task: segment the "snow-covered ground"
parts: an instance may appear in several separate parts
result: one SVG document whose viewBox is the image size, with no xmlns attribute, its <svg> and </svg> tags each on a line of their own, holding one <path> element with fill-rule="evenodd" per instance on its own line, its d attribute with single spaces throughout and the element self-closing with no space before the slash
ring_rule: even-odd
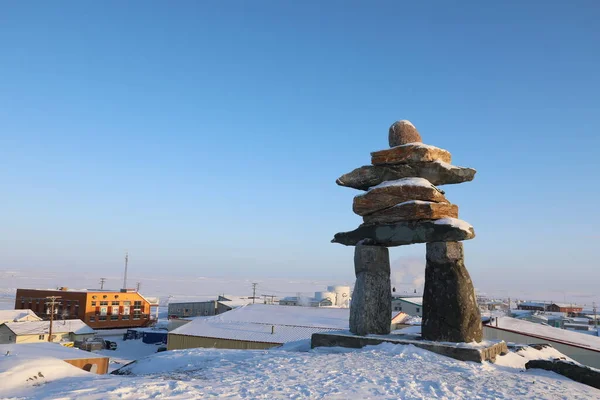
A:
<svg viewBox="0 0 600 400">
<path fill-rule="evenodd" d="M 461 362 L 410 346 L 384 344 L 357 350 L 334 348 L 308 349 L 308 342 L 302 342 L 285 348 L 262 351 L 199 349 L 172 351 L 155 354 L 125 368 L 131 374 L 125 376 L 82 374 L 81 370 L 46 360 L 41 364 L 20 363 L 13 357 L 0 357 L 0 382 L 11 382 L 0 392 L 0 397 L 26 399 L 149 399 L 153 398 L 190 399 L 213 397 L 246 398 L 338 399 L 359 398 L 396 399 L 428 399 L 432 398 L 461 399 L 599 399 L 599 390 L 577 383 L 551 372 L 539 370 L 522 370 L 527 359 L 514 354 L 499 358 L 498 364 Z M 40 372 L 45 378 L 26 380 Z M 528 353 L 528 359 L 536 356 Z"/>
</svg>

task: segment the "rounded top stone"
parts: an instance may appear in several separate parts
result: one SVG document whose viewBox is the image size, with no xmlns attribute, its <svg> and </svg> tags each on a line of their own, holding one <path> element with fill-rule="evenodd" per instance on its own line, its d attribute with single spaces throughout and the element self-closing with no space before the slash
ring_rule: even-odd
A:
<svg viewBox="0 0 600 400">
<path fill-rule="evenodd" d="M 389 143 L 390 147 L 393 147 L 409 143 L 422 142 L 422 138 L 417 130 L 411 122 L 407 120 L 402 120 L 394 123 L 389 129 Z"/>
</svg>

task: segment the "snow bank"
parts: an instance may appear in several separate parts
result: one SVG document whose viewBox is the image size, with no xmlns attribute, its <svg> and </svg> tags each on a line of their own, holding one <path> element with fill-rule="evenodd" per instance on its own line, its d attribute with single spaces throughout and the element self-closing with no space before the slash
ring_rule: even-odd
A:
<svg viewBox="0 0 600 400">
<path fill-rule="evenodd" d="M 48 357 L 33 359 L 16 355 L 0 355 L 0 356 L 0 396 L 10 393 L 17 394 L 24 392 L 33 387 L 59 379 L 75 377 L 90 376 L 91 374 L 69 364 L 56 358 Z"/>
</svg>

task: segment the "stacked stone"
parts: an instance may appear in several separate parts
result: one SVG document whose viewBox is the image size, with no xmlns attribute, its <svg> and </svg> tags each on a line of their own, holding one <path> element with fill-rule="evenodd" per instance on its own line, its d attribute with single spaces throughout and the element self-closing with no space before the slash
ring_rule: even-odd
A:
<svg viewBox="0 0 600 400">
<path fill-rule="evenodd" d="M 391 300 L 389 255 L 387 247 L 427 242 L 427 259 L 423 314 L 422 337 L 430 340 L 463 342 L 480 341 L 482 336 L 480 317 L 471 280 L 464 266 L 462 245 L 459 241 L 472 239 L 475 235 L 472 225 L 458 219 L 458 207 L 447 200 L 444 193 L 434 185 L 462 183 L 473 179 L 476 170 L 450 165 L 451 155 L 448 151 L 422 143 L 421 135 L 408 120 L 395 122 L 389 129 L 389 149 L 371 153 L 371 165 L 361 167 L 337 179 L 336 184 L 366 191 L 353 199 L 353 211 L 363 217 L 363 224 L 353 231 L 337 233 L 332 242 L 355 246 L 355 272 L 357 278 L 351 306 L 350 329 L 354 334 L 387 334 L 390 330 Z"/>
</svg>

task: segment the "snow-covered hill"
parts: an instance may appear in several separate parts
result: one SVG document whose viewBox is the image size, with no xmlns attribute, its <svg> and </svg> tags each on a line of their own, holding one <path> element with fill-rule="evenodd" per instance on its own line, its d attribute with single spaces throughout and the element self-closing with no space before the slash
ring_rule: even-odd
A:
<svg viewBox="0 0 600 400">
<path fill-rule="evenodd" d="M 547 371 L 521 369 L 526 359 L 513 354 L 500 358 L 497 365 L 461 362 L 413 347 L 384 344 L 359 350 L 333 348 L 307 350 L 307 342 L 281 349 L 255 351 L 196 349 L 157 353 L 125 368 L 132 375 L 120 376 L 81 375 L 79 370 L 65 368 L 61 377 L 54 376 L 50 379 L 23 380 L 24 376 L 34 375 L 37 371 L 29 364 L 27 373 L 23 373 L 23 366 L 10 357 L 0 356 L 0 382 L 13 382 L 7 390 L 1 389 L 0 397 L 12 396 L 30 399 L 147 399 L 151 398 L 192 399 L 212 397 L 247 398 L 339 399 L 358 398 L 395 399 L 532 399 L 600 399 L 600 391 Z M 45 365 L 39 365 L 40 372 L 46 377 Z"/>
</svg>

